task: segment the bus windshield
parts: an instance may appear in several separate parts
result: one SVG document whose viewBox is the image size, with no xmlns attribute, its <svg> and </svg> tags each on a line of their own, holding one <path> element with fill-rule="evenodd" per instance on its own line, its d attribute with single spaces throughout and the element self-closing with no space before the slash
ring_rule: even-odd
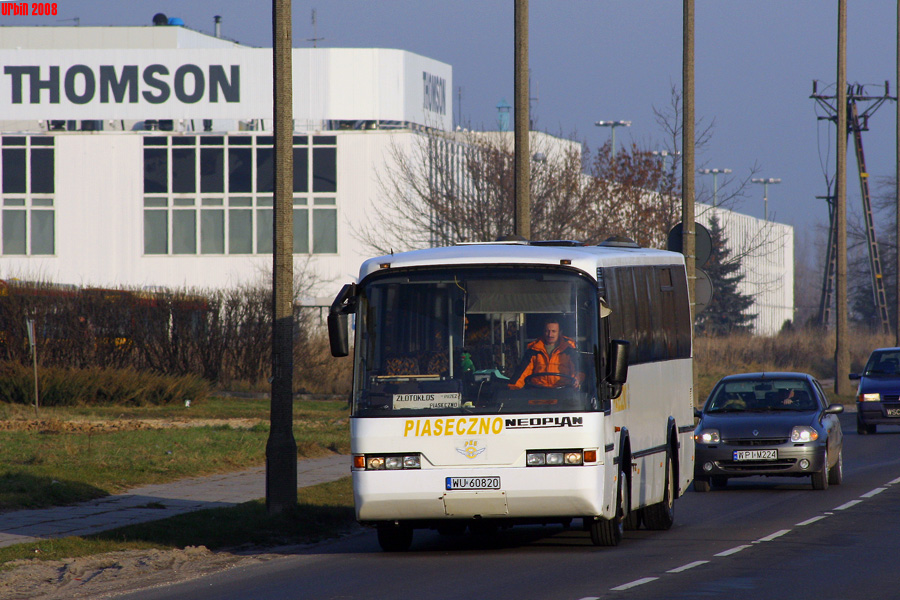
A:
<svg viewBox="0 0 900 600">
<path fill-rule="evenodd" d="M 362 283 L 358 313 L 353 414 L 359 416 L 450 415 L 476 413 L 530 413 L 597 410 L 598 304 L 596 283 L 572 270 L 532 267 L 494 266 L 473 268 L 458 267 L 386 272 L 369 278 Z"/>
</svg>

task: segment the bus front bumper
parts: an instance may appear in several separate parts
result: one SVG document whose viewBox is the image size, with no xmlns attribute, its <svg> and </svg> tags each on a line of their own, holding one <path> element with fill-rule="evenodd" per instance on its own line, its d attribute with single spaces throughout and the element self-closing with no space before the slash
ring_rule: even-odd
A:
<svg viewBox="0 0 900 600">
<path fill-rule="evenodd" d="M 516 519 L 597 516 L 610 518 L 614 510 L 612 506 L 615 494 L 605 493 L 602 465 L 583 465 L 569 467 L 517 468 L 435 469 L 392 471 L 354 471 L 352 475 L 357 518 L 360 522 L 460 519 L 481 518 Z M 497 477 L 499 481 L 495 489 L 449 489 L 451 479 L 494 483 Z"/>
</svg>

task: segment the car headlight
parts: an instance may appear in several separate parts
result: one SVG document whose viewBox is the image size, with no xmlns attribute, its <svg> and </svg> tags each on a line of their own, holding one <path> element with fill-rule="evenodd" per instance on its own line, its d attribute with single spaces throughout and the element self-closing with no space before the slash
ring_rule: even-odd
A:
<svg viewBox="0 0 900 600">
<path fill-rule="evenodd" d="M 879 393 L 864 393 L 859 395 L 859 402 L 872 401 L 876 401 L 876 402 L 881 400 Z"/>
<path fill-rule="evenodd" d="M 817 440 L 819 435 L 817 431 L 811 427 L 805 426 L 796 426 L 792 429 L 790 438 L 792 442 L 799 443 L 808 442 Z"/>
<path fill-rule="evenodd" d="M 720 443 L 721 439 L 718 430 L 714 429 L 705 429 L 694 435 L 695 441 L 700 443 L 707 444 L 711 444 Z"/>
</svg>

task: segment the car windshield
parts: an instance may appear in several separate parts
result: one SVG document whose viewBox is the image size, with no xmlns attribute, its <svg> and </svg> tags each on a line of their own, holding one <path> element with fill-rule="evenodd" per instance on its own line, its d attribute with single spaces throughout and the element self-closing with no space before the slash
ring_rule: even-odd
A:
<svg viewBox="0 0 900 600">
<path fill-rule="evenodd" d="M 708 413 L 786 411 L 810 411 L 818 408 L 815 396 L 806 381 L 795 379 L 741 379 L 735 380 L 720 381 L 708 400 L 705 410 Z"/>
<path fill-rule="evenodd" d="M 866 365 L 864 373 L 865 376 L 900 376 L 900 351 L 890 350 L 892 351 L 875 351 L 870 357 Z"/>
<path fill-rule="evenodd" d="M 433 268 L 380 275 L 363 284 L 357 323 L 357 362 L 353 412 L 358 416 L 434 415 L 438 414 L 582 411 L 597 410 L 595 355 L 598 350 L 598 305 L 596 284 L 568 269 L 499 266 L 490 268 Z M 535 340 L 547 339 L 539 351 L 550 352 L 548 376 L 522 367 L 533 353 Z"/>
</svg>

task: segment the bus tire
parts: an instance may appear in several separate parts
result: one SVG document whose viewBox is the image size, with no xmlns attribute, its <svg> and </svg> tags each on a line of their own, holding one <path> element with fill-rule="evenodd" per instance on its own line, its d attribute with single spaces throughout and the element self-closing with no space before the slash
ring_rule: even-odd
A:
<svg viewBox="0 0 900 600">
<path fill-rule="evenodd" d="M 410 548 L 412 540 L 413 532 L 412 528 L 406 525 L 390 523 L 382 523 L 377 526 L 377 535 L 379 544 L 384 551 L 389 552 L 402 552 L 406 551 Z"/>
<path fill-rule="evenodd" d="M 624 529 L 628 531 L 638 530 L 640 528 L 642 521 L 642 513 L 643 509 L 632 509 L 628 514 L 625 520 Z"/>
<path fill-rule="evenodd" d="M 652 530 L 668 530 L 674 524 L 674 502 L 675 498 L 674 485 L 674 464 L 671 455 L 667 451 L 666 458 L 666 466 L 664 492 L 663 498 L 661 502 L 648 506 L 643 509 L 643 517 L 646 528 Z"/>
<path fill-rule="evenodd" d="M 608 519 L 598 518 L 591 521 L 589 527 L 592 543 L 597 546 L 617 546 L 623 538 L 626 515 L 623 508 L 629 504 L 627 485 L 623 484 L 626 480 L 624 471 L 620 471 L 619 478 L 619 483 L 617 487 L 617 497 L 615 514 L 612 519 Z"/>
</svg>

